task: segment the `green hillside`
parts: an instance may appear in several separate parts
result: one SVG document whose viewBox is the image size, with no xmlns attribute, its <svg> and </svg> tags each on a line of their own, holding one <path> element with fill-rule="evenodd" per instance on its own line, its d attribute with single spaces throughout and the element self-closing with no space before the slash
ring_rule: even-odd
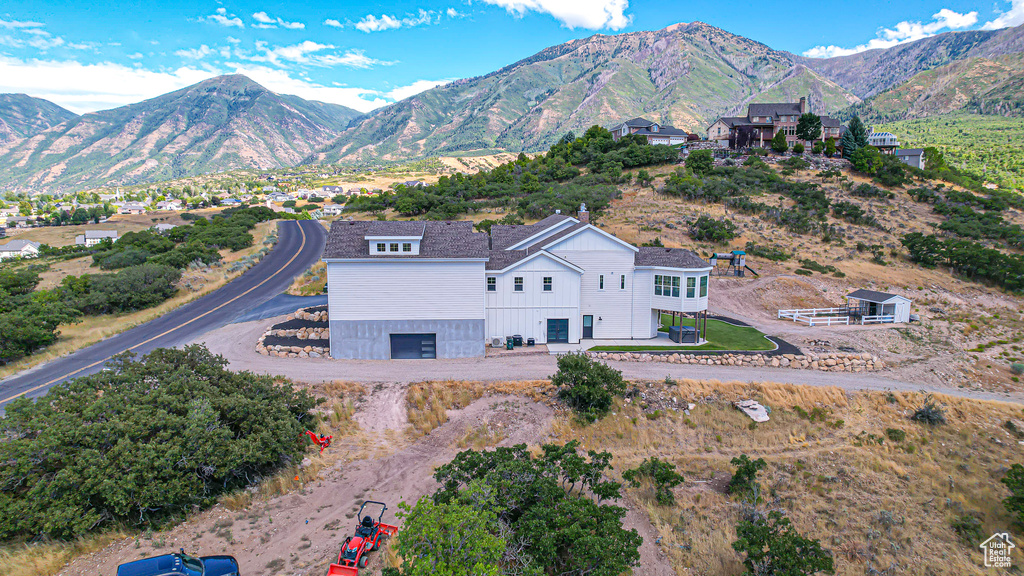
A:
<svg viewBox="0 0 1024 576">
<path fill-rule="evenodd" d="M 1010 118 L 997 116 L 960 113 L 886 123 L 875 126 L 875 130 L 891 132 L 898 136 L 904 148 L 934 146 L 942 151 L 948 163 L 960 169 L 981 175 L 993 181 L 1017 188 L 1024 188 L 1024 118 Z"/>
<path fill-rule="evenodd" d="M 454 154 L 476 149 L 544 150 L 567 132 L 580 133 L 595 124 L 607 126 L 621 120 L 639 116 L 699 133 L 719 115 L 735 110 L 751 100 L 786 99 L 793 101 L 810 93 L 820 113 L 835 112 L 859 99 L 836 83 L 792 61 L 791 55 L 699 22 L 671 26 L 663 30 L 636 32 L 612 36 L 598 35 L 556 46 L 488 75 L 441 86 L 385 108 L 352 126 L 336 141 L 308 161 L 313 162 L 351 161 L 373 158 L 395 159 L 408 156 Z"/>
<path fill-rule="evenodd" d="M 75 114 L 47 100 L 31 97 L 24 94 L 0 94 L 0 143 L 7 142 L 20 138 L 31 136 L 77 116 Z"/>
</svg>

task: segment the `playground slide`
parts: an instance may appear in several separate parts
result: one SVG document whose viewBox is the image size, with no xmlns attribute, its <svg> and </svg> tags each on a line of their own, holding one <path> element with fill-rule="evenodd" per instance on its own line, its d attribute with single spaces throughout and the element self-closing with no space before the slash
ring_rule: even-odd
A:
<svg viewBox="0 0 1024 576">
<path fill-rule="evenodd" d="M 757 277 L 759 277 L 759 274 L 754 270 L 747 265 L 745 265 L 744 268 L 752 273 Z"/>
</svg>

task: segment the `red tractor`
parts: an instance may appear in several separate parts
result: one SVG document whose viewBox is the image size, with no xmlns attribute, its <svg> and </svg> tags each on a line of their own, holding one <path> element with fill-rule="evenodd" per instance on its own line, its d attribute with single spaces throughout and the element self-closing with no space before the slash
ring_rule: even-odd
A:
<svg viewBox="0 0 1024 576">
<path fill-rule="evenodd" d="M 362 520 L 357 524 L 354 536 L 347 537 L 342 546 L 337 563 L 331 564 L 328 571 L 328 576 L 357 576 L 359 568 L 365 568 L 369 560 L 367 553 L 380 547 L 385 539 L 397 533 L 399 527 L 381 523 L 384 512 L 387 508 L 385 503 L 373 501 L 364 501 L 360 508 L 358 516 Z M 377 520 L 373 520 L 372 516 L 363 514 L 364 510 L 369 505 L 381 507 Z"/>
</svg>

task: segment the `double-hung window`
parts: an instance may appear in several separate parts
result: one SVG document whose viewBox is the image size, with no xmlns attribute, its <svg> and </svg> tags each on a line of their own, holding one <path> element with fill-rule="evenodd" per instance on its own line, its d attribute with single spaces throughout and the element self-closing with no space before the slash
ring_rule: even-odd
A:
<svg viewBox="0 0 1024 576">
<path fill-rule="evenodd" d="M 708 293 L 708 276 L 705 275 L 700 277 L 700 297 L 706 297 Z"/>
<path fill-rule="evenodd" d="M 524 277 L 514 277 L 514 292 L 524 292 Z"/>
<path fill-rule="evenodd" d="M 496 292 L 496 277 L 489 277 L 486 281 L 486 290 L 489 292 Z"/>
<path fill-rule="evenodd" d="M 543 277 L 543 292 L 551 292 L 553 288 L 553 277 Z"/>
<path fill-rule="evenodd" d="M 686 292 L 686 298 L 692 298 L 696 297 L 696 277 L 687 277 Z"/>
<path fill-rule="evenodd" d="M 680 277 L 673 276 L 671 279 L 671 297 L 680 297 Z"/>
</svg>

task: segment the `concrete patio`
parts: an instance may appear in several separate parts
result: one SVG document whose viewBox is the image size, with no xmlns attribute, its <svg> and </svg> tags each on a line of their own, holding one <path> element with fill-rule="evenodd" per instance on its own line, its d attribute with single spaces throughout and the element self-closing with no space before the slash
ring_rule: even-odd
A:
<svg viewBox="0 0 1024 576">
<path fill-rule="evenodd" d="M 553 355 L 577 351 L 584 351 L 599 346 L 656 346 L 670 348 L 680 348 L 700 345 L 706 342 L 703 338 L 698 344 L 680 344 L 670 340 L 667 333 L 659 332 L 657 337 L 652 339 L 583 339 L 579 344 L 547 344 L 548 352 Z"/>
</svg>

